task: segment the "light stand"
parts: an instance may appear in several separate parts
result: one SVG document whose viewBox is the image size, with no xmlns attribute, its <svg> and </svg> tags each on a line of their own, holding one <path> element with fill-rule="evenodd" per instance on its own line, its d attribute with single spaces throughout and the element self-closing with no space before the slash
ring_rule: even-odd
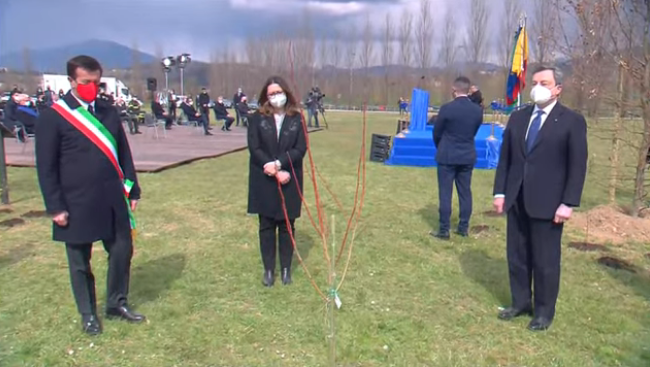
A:
<svg viewBox="0 0 650 367">
<path fill-rule="evenodd" d="M 176 63 L 176 61 L 174 57 L 170 56 L 165 58 L 161 61 L 165 77 L 165 90 L 169 90 L 168 81 L 168 75 L 171 70 L 171 69 Z"/>
<path fill-rule="evenodd" d="M 181 95 L 185 95 L 184 86 L 184 68 L 191 62 L 191 58 L 189 53 L 184 53 L 180 55 L 176 58 L 177 63 L 177 67 L 178 67 L 180 71 L 181 91 Z"/>
</svg>

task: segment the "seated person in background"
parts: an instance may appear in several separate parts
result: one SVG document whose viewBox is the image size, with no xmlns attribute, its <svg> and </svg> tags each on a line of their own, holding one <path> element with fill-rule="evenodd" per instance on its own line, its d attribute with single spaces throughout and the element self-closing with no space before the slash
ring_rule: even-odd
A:
<svg viewBox="0 0 650 367">
<path fill-rule="evenodd" d="M 476 85 L 472 85 L 470 88 L 470 92 L 469 99 L 473 102 L 478 105 L 482 108 L 484 108 L 483 99 L 482 93 L 481 92 Z"/>
<path fill-rule="evenodd" d="M 213 135 L 209 131 L 208 121 L 206 116 L 204 114 L 200 114 L 193 106 L 191 98 L 186 98 L 184 102 L 180 105 L 183 112 L 186 116 L 190 122 L 195 122 L 200 125 L 204 127 L 204 135 Z"/>
<path fill-rule="evenodd" d="M 157 94 L 155 98 L 151 104 L 151 109 L 154 116 L 156 120 L 165 120 L 165 130 L 171 130 L 172 125 L 173 121 L 171 117 L 166 113 L 161 103 L 160 104 L 161 96 Z"/>
<path fill-rule="evenodd" d="M 248 126 L 248 122 L 249 112 L 250 109 L 247 102 L 247 98 L 246 96 L 242 96 L 239 103 L 236 103 L 235 107 L 242 121 L 242 125 L 246 127 Z"/>
<path fill-rule="evenodd" d="M 230 126 L 235 120 L 234 118 L 229 116 L 228 112 L 223 102 L 223 97 L 219 96 L 217 100 L 214 104 L 213 108 L 215 115 L 217 121 L 224 120 L 224 124 L 221 129 L 223 131 L 231 131 Z"/>
<path fill-rule="evenodd" d="M 128 121 L 129 116 L 128 114 L 127 107 L 126 103 L 124 99 L 120 97 L 116 101 L 115 106 L 122 122 Z"/>
<path fill-rule="evenodd" d="M 18 121 L 22 124 L 27 134 L 34 134 L 36 121 L 39 113 L 34 107 L 29 97 L 25 96 L 25 98 L 20 101 L 18 106 L 16 110 L 16 117 Z"/>
<path fill-rule="evenodd" d="M 19 98 L 20 94 L 15 89 L 11 94 L 11 95 L 5 106 L 3 111 L 4 115 L 4 122 L 5 126 L 12 130 L 17 124 L 16 112 L 18 105 L 17 99 Z"/>
<path fill-rule="evenodd" d="M 140 119 L 142 114 L 141 105 L 138 100 L 134 98 L 129 101 L 127 108 L 127 112 L 128 116 L 127 123 L 131 134 L 140 134 L 138 126 L 139 126 Z"/>
</svg>

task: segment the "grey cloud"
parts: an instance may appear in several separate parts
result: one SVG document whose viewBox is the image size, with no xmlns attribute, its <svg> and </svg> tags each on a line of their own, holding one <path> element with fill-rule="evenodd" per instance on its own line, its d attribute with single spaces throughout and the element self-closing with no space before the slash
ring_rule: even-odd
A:
<svg viewBox="0 0 650 367">
<path fill-rule="evenodd" d="M 201 52 L 205 54 L 232 41 L 251 35 L 265 35 L 280 28 L 290 30 L 300 25 L 302 10 L 285 9 L 281 15 L 262 10 L 246 10 L 241 7 L 234 7 L 229 0 L 0 0 L 0 54 L 19 50 L 25 47 L 36 49 L 50 46 L 54 47 L 90 39 L 105 39 L 115 41 L 129 46 L 135 41 L 143 51 L 153 52 L 157 45 L 161 45 L 163 49 L 176 52 L 183 46 L 189 48 L 189 52 Z M 325 33 L 337 25 L 343 25 L 352 20 L 359 20 L 358 14 L 344 15 L 320 14 L 312 13 L 311 23 L 318 33 Z M 355 0 L 369 6 L 372 11 L 381 11 L 389 6 L 402 4 L 405 0 Z M 334 3 L 351 3 L 347 0 L 311 0 L 311 2 Z M 492 0 L 495 6 L 500 6 L 500 1 Z M 451 5 L 459 0 L 449 0 Z"/>
</svg>

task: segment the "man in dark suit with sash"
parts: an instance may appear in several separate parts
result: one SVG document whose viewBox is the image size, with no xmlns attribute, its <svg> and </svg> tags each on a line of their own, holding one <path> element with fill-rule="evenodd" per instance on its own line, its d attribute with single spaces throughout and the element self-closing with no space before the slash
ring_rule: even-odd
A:
<svg viewBox="0 0 650 367">
<path fill-rule="evenodd" d="M 588 156 L 586 122 L 582 115 L 563 106 L 558 100 L 562 87 L 562 76 L 558 69 L 541 66 L 533 72 L 531 97 L 535 105 L 515 112 L 511 115 L 504 133 L 494 185 L 494 208 L 499 213 L 507 212 L 507 253 L 512 301 L 512 305 L 499 313 L 499 319 L 510 320 L 519 316 L 535 314 L 528 327 L 530 331 L 540 331 L 548 329 L 553 321 L 560 282 L 561 241 L 564 223 L 571 218 L 573 207 L 579 207 L 586 175 Z"/>
<path fill-rule="evenodd" d="M 94 278 L 90 263 L 93 242 L 101 241 L 108 254 L 106 317 L 138 322 L 145 320 L 143 316 L 132 311 L 127 302 L 135 223 L 133 213 L 140 198 L 140 190 L 128 142 L 116 109 L 97 97 L 98 87 L 102 73 L 102 68 L 98 61 L 88 56 L 77 56 L 67 62 L 67 72 L 72 90 L 50 108 L 42 112 L 37 123 L 36 156 L 38 177 L 47 212 L 53 216 L 53 240 L 65 243 L 72 288 L 78 310 L 82 316 L 82 329 L 90 335 L 100 334 L 102 330 L 97 314 Z"/>
</svg>

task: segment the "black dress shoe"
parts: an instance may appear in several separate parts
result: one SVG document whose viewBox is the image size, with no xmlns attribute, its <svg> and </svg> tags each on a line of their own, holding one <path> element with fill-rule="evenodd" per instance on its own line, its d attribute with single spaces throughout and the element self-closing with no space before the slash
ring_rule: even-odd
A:
<svg viewBox="0 0 650 367">
<path fill-rule="evenodd" d="M 97 335 L 101 334 L 102 330 L 98 318 L 94 315 L 82 315 L 82 329 L 86 334 L 91 335 Z"/>
<path fill-rule="evenodd" d="M 552 321 L 550 319 L 543 317 L 535 317 L 529 324 L 528 326 L 528 330 L 533 331 L 544 331 L 548 329 L 551 325 Z"/>
<path fill-rule="evenodd" d="M 274 284 L 274 276 L 273 271 L 269 270 L 268 270 L 264 272 L 262 282 L 264 286 L 268 287 L 272 287 Z"/>
<path fill-rule="evenodd" d="M 527 316 L 532 316 L 532 311 L 530 308 L 526 308 L 520 309 L 510 307 L 500 311 L 498 315 L 498 318 L 506 321 L 511 320 L 520 316 L 529 315 Z"/>
<path fill-rule="evenodd" d="M 428 234 L 431 236 L 435 238 L 444 240 L 448 240 L 450 239 L 450 235 L 448 231 L 440 231 L 436 232 L 432 231 Z"/>
<path fill-rule="evenodd" d="M 107 318 L 112 319 L 121 319 L 130 322 L 134 323 L 138 323 L 142 322 L 146 319 L 145 316 L 134 312 L 126 306 L 122 306 L 115 308 L 107 308 L 106 312 Z"/>
<path fill-rule="evenodd" d="M 459 230 L 461 229 L 455 231 L 456 234 L 462 237 L 469 237 L 469 234 L 467 230 Z"/>
<path fill-rule="evenodd" d="M 292 282 L 291 276 L 291 272 L 289 268 L 283 268 L 282 271 L 282 283 L 285 285 L 291 284 Z"/>
<path fill-rule="evenodd" d="M 207 130 L 204 134 L 204 135 L 209 136 L 214 135 L 208 131 Z"/>
</svg>

